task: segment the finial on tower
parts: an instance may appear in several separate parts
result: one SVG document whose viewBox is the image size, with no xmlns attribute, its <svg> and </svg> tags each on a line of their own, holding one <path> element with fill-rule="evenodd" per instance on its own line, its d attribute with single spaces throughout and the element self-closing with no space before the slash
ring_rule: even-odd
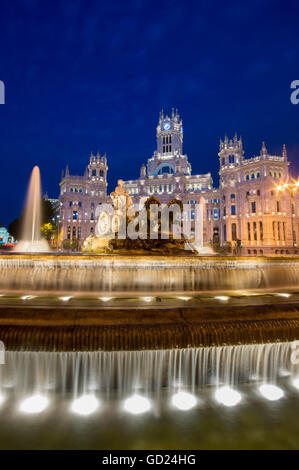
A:
<svg viewBox="0 0 299 470">
<path fill-rule="evenodd" d="M 267 154 L 267 149 L 265 145 L 265 143 L 263 140 L 262 144 L 261 153 L 260 151 L 261 156 L 266 156 Z"/>
<path fill-rule="evenodd" d="M 140 177 L 145 177 L 146 175 L 146 167 L 144 164 L 141 166 L 140 173 Z"/>
<path fill-rule="evenodd" d="M 286 146 L 284 143 L 283 146 L 282 156 L 287 160 L 287 153 Z"/>
<path fill-rule="evenodd" d="M 69 168 L 67 164 L 66 167 L 65 176 L 69 176 L 70 172 L 69 174 Z"/>
</svg>

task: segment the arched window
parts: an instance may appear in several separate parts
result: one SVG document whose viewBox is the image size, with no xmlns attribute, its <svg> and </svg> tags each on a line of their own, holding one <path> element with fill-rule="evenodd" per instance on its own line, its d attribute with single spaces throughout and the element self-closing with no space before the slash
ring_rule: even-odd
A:
<svg viewBox="0 0 299 470">
<path fill-rule="evenodd" d="M 260 178 L 260 172 L 257 172 L 256 177 L 259 178 Z"/>
<path fill-rule="evenodd" d="M 165 165 L 160 168 L 159 169 L 158 173 L 159 175 L 166 174 L 173 174 L 174 172 L 172 167 L 167 165 Z"/>
<path fill-rule="evenodd" d="M 235 161 L 234 155 L 229 155 L 229 163 L 234 163 Z"/>
<path fill-rule="evenodd" d="M 92 170 L 92 176 L 95 177 L 96 175 L 96 170 L 94 170 L 96 169 Z"/>
<path fill-rule="evenodd" d="M 253 172 L 251 175 L 251 179 L 254 179 L 255 178 L 255 174 Z"/>
<path fill-rule="evenodd" d="M 249 174 L 246 174 L 246 180 L 248 181 L 250 179 Z"/>
</svg>

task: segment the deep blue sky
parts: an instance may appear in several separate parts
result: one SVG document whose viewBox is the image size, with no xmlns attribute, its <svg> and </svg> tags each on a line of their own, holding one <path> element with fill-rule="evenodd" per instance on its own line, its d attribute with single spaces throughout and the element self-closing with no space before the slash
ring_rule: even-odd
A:
<svg viewBox="0 0 299 470">
<path fill-rule="evenodd" d="M 126 179 L 138 177 L 140 166 L 155 150 L 155 130 L 160 109 L 170 110 L 172 106 L 179 108 L 184 124 L 184 150 L 188 154 L 194 173 L 211 171 L 217 184 L 219 138 L 227 132 L 230 136 L 236 131 L 242 135 L 247 157 L 258 153 L 263 139 L 271 152 L 280 154 L 282 145 L 286 143 L 294 175 L 299 171 L 299 105 L 295 106 L 290 103 L 290 82 L 299 78 L 299 7 L 296 1 L 267 1 L 259 0 L 222 2 L 181 0 L 101 0 L 0 0 L 0 79 L 6 84 L 6 105 L 0 105 L 0 145 L 1 167 L 0 192 L 0 220 L 8 223 L 20 213 L 31 168 L 36 164 L 40 165 L 43 189 L 56 198 L 62 169 L 69 163 L 71 173 L 82 175 L 91 151 L 107 152 L 109 169 L 109 191 L 113 189 L 118 176 Z"/>
</svg>

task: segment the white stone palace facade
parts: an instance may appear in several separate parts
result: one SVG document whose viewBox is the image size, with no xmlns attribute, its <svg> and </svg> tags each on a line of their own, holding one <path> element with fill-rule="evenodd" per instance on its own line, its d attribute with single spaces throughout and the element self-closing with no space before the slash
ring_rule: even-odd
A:
<svg viewBox="0 0 299 470">
<path fill-rule="evenodd" d="M 173 109 L 169 117 L 161 111 L 156 131 L 157 147 L 152 156 L 141 166 L 140 175 L 137 179 L 125 181 L 124 186 L 131 196 L 136 207 L 141 207 L 148 197 L 155 196 L 164 204 L 176 198 L 191 206 L 191 218 L 193 214 L 193 208 L 203 198 L 205 202 L 204 221 L 204 243 L 216 243 L 222 247 L 229 246 L 245 255 L 280 254 L 290 254 L 299 252 L 299 194 L 289 175 L 289 163 L 285 146 L 282 149 L 282 155 L 270 155 L 263 142 L 260 155 L 245 159 L 242 140 L 235 135 L 233 139 L 220 140 L 219 157 L 219 171 L 220 181 L 218 189 L 214 187 L 211 173 L 194 175 L 187 155 L 183 153 L 183 130 L 182 121 L 177 111 Z M 107 157 L 91 154 L 89 163 L 83 176 L 71 176 L 67 167 L 60 183 L 59 212 L 59 224 L 60 238 L 72 240 L 76 238 L 82 241 L 95 231 L 95 214 L 98 204 L 111 201 L 107 193 Z"/>
</svg>

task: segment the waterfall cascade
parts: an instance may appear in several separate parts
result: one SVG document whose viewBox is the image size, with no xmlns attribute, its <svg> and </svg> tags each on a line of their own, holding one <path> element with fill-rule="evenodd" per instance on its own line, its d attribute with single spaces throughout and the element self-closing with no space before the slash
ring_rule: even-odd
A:
<svg viewBox="0 0 299 470">
<path fill-rule="evenodd" d="M 37 291 L 69 291 L 100 292 L 113 291 L 117 292 L 160 291 L 176 291 L 229 290 L 267 288 L 297 287 L 299 283 L 299 260 L 280 261 L 276 260 L 258 260 L 252 259 L 226 260 L 214 258 L 209 260 L 198 257 L 165 258 L 153 257 L 133 257 L 101 256 L 91 259 L 85 257 L 66 259 L 62 256 L 49 256 L 24 257 L 4 256 L 0 257 L 0 289 L 13 289 Z"/>
<path fill-rule="evenodd" d="M 94 393 L 108 395 L 115 392 L 121 397 L 139 392 L 146 395 L 165 389 L 170 393 L 186 389 L 194 391 L 204 385 L 218 386 L 223 384 L 233 386 L 242 382 L 258 381 L 263 382 L 274 382 L 280 377 L 299 374 L 299 365 L 292 364 L 291 357 L 293 343 L 280 343 L 183 349 L 103 352 L 5 352 L 5 366 L 0 366 L 0 389 L 2 394 L 9 389 L 17 396 L 51 392 L 76 396 Z"/>
</svg>

